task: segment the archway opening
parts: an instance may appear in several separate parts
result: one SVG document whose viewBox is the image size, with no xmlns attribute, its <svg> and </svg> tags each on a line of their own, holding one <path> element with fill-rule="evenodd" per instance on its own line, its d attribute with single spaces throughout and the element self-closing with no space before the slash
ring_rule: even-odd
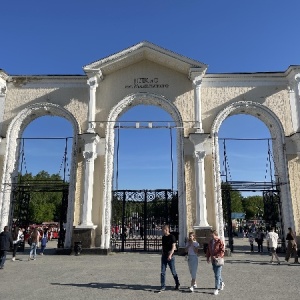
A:
<svg viewBox="0 0 300 300">
<path fill-rule="evenodd" d="M 115 131 L 114 175 L 113 186 L 112 215 L 112 225 L 113 249 L 117 250 L 154 251 L 159 251 L 161 245 L 162 225 L 169 224 L 172 232 L 178 235 L 178 203 L 177 180 L 177 131 L 175 123 L 170 114 L 157 106 L 149 105 L 138 105 L 131 108 L 121 115 L 116 122 Z"/>
<path fill-rule="evenodd" d="M 233 237 L 253 238 L 255 240 L 261 233 L 265 236 L 271 227 L 275 227 L 281 238 L 283 237 L 283 227 L 281 213 L 280 190 L 280 185 L 278 177 L 278 168 L 275 162 L 273 152 L 273 146 L 274 140 L 267 126 L 259 119 L 250 115 L 238 114 L 226 118 L 220 127 L 219 136 L 220 174 L 222 183 L 222 194 L 223 216 L 225 224 L 225 236 L 228 236 L 229 247 L 233 250 Z M 249 251 L 251 250 L 247 239 L 247 247 Z M 261 247 L 258 247 L 258 251 L 262 251 Z"/>
<path fill-rule="evenodd" d="M 24 243 L 19 245 L 21 250 L 28 246 L 27 239 L 33 229 L 37 227 L 41 234 L 45 234 L 49 240 L 45 251 L 49 253 L 55 248 L 64 248 L 65 227 L 67 215 L 69 187 L 70 179 L 70 169 L 72 162 L 72 156 L 73 138 L 74 134 L 72 124 L 66 119 L 61 117 L 45 116 L 41 116 L 29 123 L 24 130 L 19 141 L 18 169 L 16 175 L 13 179 L 12 207 L 11 211 L 12 217 L 13 227 L 21 227 L 24 231 Z"/>
</svg>

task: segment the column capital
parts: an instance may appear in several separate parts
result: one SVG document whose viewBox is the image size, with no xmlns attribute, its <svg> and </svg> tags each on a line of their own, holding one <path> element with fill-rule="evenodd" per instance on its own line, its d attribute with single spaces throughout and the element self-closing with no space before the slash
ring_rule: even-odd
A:
<svg viewBox="0 0 300 300">
<path fill-rule="evenodd" d="M 189 78 L 193 83 L 196 86 L 200 86 L 202 82 L 202 80 L 205 74 L 206 70 L 200 70 L 197 68 L 190 68 L 189 73 Z"/>
<path fill-rule="evenodd" d="M 6 80 L 5 80 L 0 77 L 0 96 L 5 97 L 7 92 L 7 87 Z"/>
<path fill-rule="evenodd" d="M 191 133 L 189 136 L 190 141 L 193 143 L 195 152 L 196 151 L 203 151 L 207 153 L 211 152 L 211 139 L 209 134 L 201 133 Z"/>
<path fill-rule="evenodd" d="M 92 151 L 83 151 L 83 156 L 87 163 L 91 162 L 97 158 L 97 153 Z"/>
<path fill-rule="evenodd" d="M 81 133 L 80 137 L 84 143 L 85 145 L 90 144 L 95 144 L 95 145 L 99 143 L 100 141 L 100 137 L 97 133 L 91 132 L 87 132 L 82 134 Z"/>
<path fill-rule="evenodd" d="M 88 77 L 87 83 L 90 87 L 91 89 L 96 88 L 98 87 L 98 83 L 104 79 L 104 77 L 101 71 L 102 70 L 97 70 L 99 71 L 88 74 L 89 79 Z"/>
<path fill-rule="evenodd" d="M 204 151 L 198 151 L 200 150 L 196 151 L 198 150 L 194 151 L 194 156 L 197 160 L 199 162 L 205 158 L 206 154 L 206 152 Z"/>
</svg>

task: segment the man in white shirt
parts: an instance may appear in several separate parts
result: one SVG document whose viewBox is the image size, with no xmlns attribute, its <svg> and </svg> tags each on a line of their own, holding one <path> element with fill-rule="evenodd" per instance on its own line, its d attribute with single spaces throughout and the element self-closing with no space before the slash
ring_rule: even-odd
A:
<svg viewBox="0 0 300 300">
<path fill-rule="evenodd" d="M 275 229 L 273 226 L 271 230 L 267 235 L 267 239 L 269 243 L 269 246 L 271 250 L 272 257 L 270 263 L 273 263 L 275 257 L 277 260 L 278 264 L 280 264 L 280 261 L 278 256 L 276 252 L 276 251 L 278 244 L 278 237 L 279 239 L 277 232 L 276 234 Z"/>
</svg>

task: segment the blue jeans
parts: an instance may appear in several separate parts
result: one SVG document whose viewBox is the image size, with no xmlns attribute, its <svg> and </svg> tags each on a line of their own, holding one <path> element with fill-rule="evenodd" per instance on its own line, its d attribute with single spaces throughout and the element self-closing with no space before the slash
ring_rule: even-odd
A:
<svg viewBox="0 0 300 300">
<path fill-rule="evenodd" d="M 30 258 L 33 258 L 31 257 L 35 258 L 36 256 L 37 243 L 32 243 L 31 245 L 30 254 Z"/>
<path fill-rule="evenodd" d="M 0 250 L 0 268 L 3 268 L 6 260 L 6 256 L 7 252 L 6 250 Z"/>
<path fill-rule="evenodd" d="M 222 268 L 222 266 L 216 266 L 214 262 L 212 264 L 213 270 L 215 277 L 215 289 L 220 289 L 221 287 L 222 282 L 223 282 L 221 274 Z"/>
<path fill-rule="evenodd" d="M 175 259 L 174 255 L 171 259 L 172 260 L 168 260 L 168 256 L 162 255 L 161 258 L 161 287 L 164 288 L 165 288 L 165 275 L 167 266 L 168 264 L 171 271 L 171 272 L 175 281 L 176 286 L 178 287 L 180 284 L 179 285 L 179 280 L 176 272 L 175 265 Z"/>
</svg>

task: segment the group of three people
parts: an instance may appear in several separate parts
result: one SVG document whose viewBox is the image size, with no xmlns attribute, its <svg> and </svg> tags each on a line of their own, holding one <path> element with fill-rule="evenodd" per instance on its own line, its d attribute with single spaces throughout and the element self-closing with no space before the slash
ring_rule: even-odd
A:
<svg viewBox="0 0 300 300">
<path fill-rule="evenodd" d="M 175 267 L 175 260 L 174 253 L 176 249 L 176 241 L 175 237 L 170 232 L 169 225 L 164 225 L 163 228 L 162 247 L 161 266 L 161 288 L 159 292 L 162 292 L 166 290 L 165 279 L 166 267 L 169 266 L 175 282 L 175 290 L 179 290 L 180 284 L 179 279 Z M 216 230 L 211 230 L 211 239 L 208 245 L 206 253 L 206 258 L 208 263 L 212 262 L 212 266 L 215 278 L 215 284 L 214 295 L 218 295 L 219 291 L 224 289 L 225 285 L 223 281 L 221 273 L 222 271 L 222 265 L 218 264 L 218 259 L 224 257 L 225 249 L 223 241 L 219 238 Z M 197 286 L 196 280 L 196 276 L 198 265 L 198 255 L 199 243 L 196 241 L 194 232 L 190 232 L 188 240 L 186 244 L 186 250 L 188 258 L 188 263 L 189 269 L 191 276 L 191 283 L 190 290 L 192 293 Z"/>
</svg>

